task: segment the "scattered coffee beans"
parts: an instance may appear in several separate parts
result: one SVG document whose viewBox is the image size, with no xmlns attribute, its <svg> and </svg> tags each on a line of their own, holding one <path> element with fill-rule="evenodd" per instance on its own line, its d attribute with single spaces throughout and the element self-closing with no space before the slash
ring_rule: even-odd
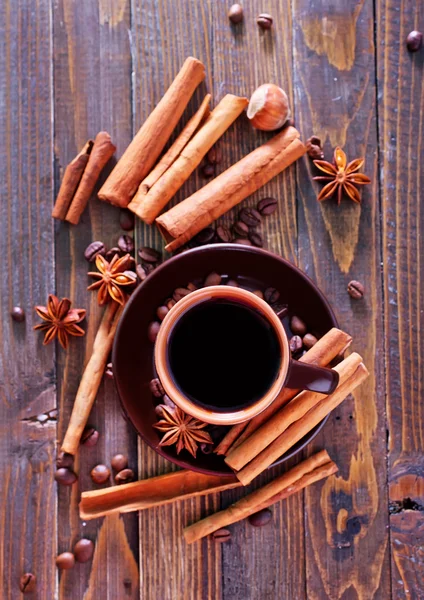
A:
<svg viewBox="0 0 424 600">
<path fill-rule="evenodd" d="M 165 394 L 163 397 L 163 403 L 170 408 L 175 408 L 175 403 Z"/>
<path fill-rule="evenodd" d="M 257 209 L 259 213 L 263 216 L 267 216 L 272 214 L 273 213 L 274 213 L 278 206 L 278 202 L 275 198 L 269 197 L 267 197 L 260 200 L 257 205 Z"/>
<path fill-rule="evenodd" d="M 249 516 L 248 520 L 251 525 L 255 527 L 261 527 L 267 524 L 271 521 L 272 517 L 272 513 L 270 509 L 265 508 Z"/>
<path fill-rule="evenodd" d="M 116 254 L 117 255 L 120 257 L 122 254 L 121 250 L 117 247 L 114 247 L 109 250 L 106 253 L 105 257 L 108 262 L 110 262 L 113 258 Z"/>
<path fill-rule="evenodd" d="M 350 296 L 354 299 L 359 299 L 363 298 L 364 294 L 364 287 L 360 282 L 353 280 L 351 281 L 350 281 L 348 285 L 347 290 Z"/>
<path fill-rule="evenodd" d="M 128 464 L 128 457 L 122 454 L 117 454 L 112 458 L 111 463 L 112 468 L 116 471 L 121 471 L 127 468 Z"/>
<path fill-rule="evenodd" d="M 56 465 L 58 469 L 62 468 L 71 469 L 73 468 L 74 462 L 74 456 L 71 454 L 61 451 L 58 455 L 56 459 Z"/>
<path fill-rule="evenodd" d="M 295 335 L 290 339 L 289 343 L 290 351 L 293 353 L 295 353 L 302 349 L 303 345 L 303 343 L 302 339 L 299 335 Z"/>
<path fill-rule="evenodd" d="M 263 247 L 263 240 L 261 235 L 255 231 L 249 231 L 248 238 L 254 246 L 259 247 Z"/>
<path fill-rule="evenodd" d="M 85 259 L 90 262 L 94 262 L 98 254 L 105 256 L 106 250 L 105 245 L 100 241 L 94 241 L 87 247 L 84 253 Z"/>
<path fill-rule="evenodd" d="M 240 237 L 245 238 L 248 236 L 249 231 L 249 227 L 245 223 L 241 221 L 237 221 L 233 226 L 233 230 L 236 237 Z"/>
<path fill-rule="evenodd" d="M 207 227 L 199 232 L 196 236 L 193 237 L 192 242 L 195 245 L 199 245 L 197 246 L 208 244 L 212 242 L 215 236 L 215 230 L 211 227 Z"/>
<path fill-rule="evenodd" d="M 224 543 L 230 540 L 231 538 L 231 532 L 228 530 L 223 528 L 213 532 L 212 537 L 215 541 L 220 543 Z"/>
<path fill-rule="evenodd" d="M 145 269 L 141 264 L 137 264 L 136 267 L 136 273 L 141 282 L 145 280 L 147 276 L 147 273 Z"/>
<path fill-rule="evenodd" d="M 213 164 L 207 163 L 202 167 L 201 171 L 204 178 L 210 178 L 214 176 L 215 174 L 215 168 Z"/>
<path fill-rule="evenodd" d="M 240 23 L 243 19 L 243 9 L 241 5 L 239 4 L 233 4 L 230 8 L 228 13 L 228 17 L 230 21 L 234 24 L 236 24 Z"/>
<path fill-rule="evenodd" d="M 239 287 L 239 285 L 237 281 L 233 279 L 229 279 L 226 283 L 226 285 L 234 287 Z"/>
<path fill-rule="evenodd" d="M 134 251 L 134 242 L 132 237 L 128 235 L 122 235 L 118 240 L 117 244 L 120 250 L 125 254 L 132 254 Z"/>
<path fill-rule="evenodd" d="M 93 426 L 87 425 L 84 429 L 81 438 L 81 444 L 85 445 L 87 447 L 93 447 L 97 444 L 99 437 L 99 432 Z"/>
<path fill-rule="evenodd" d="M 309 333 L 308 333 L 303 336 L 303 345 L 308 349 L 312 348 L 317 342 L 318 341 L 316 337 L 313 335 Z"/>
<path fill-rule="evenodd" d="M 234 238 L 234 243 L 241 245 L 251 246 L 253 245 L 251 241 L 249 239 L 245 238 L 236 238 L 235 240 Z"/>
<path fill-rule="evenodd" d="M 279 300 L 280 296 L 280 292 L 274 288 L 270 287 L 265 290 L 264 295 L 265 299 L 268 303 L 273 304 Z"/>
<path fill-rule="evenodd" d="M 102 484 L 106 482 L 109 478 L 110 476 L 110 470 L 106 465 L 100 464 L 99 464 L 92 469 L 90 473 L 92 481 L 97 484 Z"/>
<path fill-rule="evenodd" d="M 147 263 L 155 263 L 159 262 L 161 258 L 161 254 L 156 250 L 152 248 L 148 247 L 142 247 L 138 252 L 140 258 Z"/>
<path fill-rule="evenodd" d="M 272 16 L 266 13 L 261 13 L 257 18 L 257 24 L 263 29 L 267 30 L 271 28 L 273 23 L 273 19 Z"/>
<path fill-rule="evenodd" d="M 199 447 L 202 453 L 208 455 L 206 454 L 211 454 L 213 450 L 213 444 L 208 444 L 204 442 L 203 442 L 201 443 L 200 443 Z"/>
<path fill-rule="evenodd" d="M 423 34 L 419 31 L 414 30 L 409 33 L 407 37 L 406 42 L 407 48 L 409 52 L 417 52 L 422 47 L 423 39 Z"/>
<path fill-rule="evenodd" d="M 75 545 L 73 551 L 77 562 L 82 563 L 88 562 L 92 558 L 94 551 L 94 543 L 90 540 L 85 538 L 81 538 Z"/>
<path fill-rule="evenodd" d="M 157 316 L 161 322 L 163 320 L 169 311 L 170 310 L 166 307 L 168 306 L 159 306 L 156 311 Z"/>
<path fill-rule="evenodd" d="M 126 468 L 116 474 L 114 479 L 116 484 L 123 484 L 128 483 L 134 480 L 134 473 L 132 469 Z"/>
<path fill-rule="evenodd" d="M 148 338 L 150 342 L 154 343 L 158 334 L 160 327 L 160 323 L 156 321 L 154 321 L 149 324 L 147 332 Z"/>
<path fill-rule="evenodd" d="M 196 285 L 193 283 L 191 282 L 187 284 L 187 288 L 190 292 L 194 291 L 198 289 Z"/>
<path fill-rule="evenodd" d="M 165 406 L 162 404 L 158 404 L 160 405 L 156 405 L 154 410 L 156 415 L 159 419 L 162 419 L 164 414 L 163 406 Z"/>
<path fill-rule="evenodd" d="M 25 310 L 20 307 L 16 306 L 12 308 L 11 315 L 12 319 L 17 322 L 23 322 L 25 319 Z"/>
<path fill-rule="evenodd" d="M 224 243 L 228 243 L 232 241 L 232 235 L 229 228 L 223 225 L 221 225 L 217 227 L 216 231 L 216 235 L 219 241 Z"/>
<path fill-rule="evenodd" d="M 173 299 L 177 302 L 192 292 L 186 288 L 179 287 L 181 288 L 176 288 L 173 293 Z"/>
<path fill-rule="evenodd" d="M 20 582 L 20 591 L 25 594 L 26 593 L 31 593 L 35 591 L 36 587 L 36 576 L 31 573 L 26 573 L 21 577 Z"/>
<path fill-rule="evenodd" d="M 167 306 L 168 310 L 171 310 L 172 307 L 175 306 L 176 302 L 174 299 L 169 299 L 166 303 L 166 308 Z"/>
<path fill-rule="evenodd" d="M 113 379 L 114 378 L 113 371 L 113 366 L 111 362 L 107 364 L 105 371 L 105 377 L 109 379 Z"/>
<path fill-rule="evenodd" d="M 133 212 L 127 209 L 121 209 L 120 212 L 120 227 L 125 231 L 131 231 L 134 229 L 135 223 L 135 216 Z"/>
<path fill-rule="evenodd" d="M 217 273 L 214 272 L 209 274 L 206 278 L 204 282 L 204 287 L 220 285 L 222 280 L 222 276 Z"/>
<path fill-rule="evenodd" d="M 262 221 L 262 218 L 259 212 L 255 209 L 246 207 L 241 210 L 239 214 L 239 219 L 249 227 L 256 227 L 260 225 Z"/>
<path fill-rule="evenodd" d="M 260 290 L 256 290 L 252 292 L 253 294 L 262 299 L 264 299 L 264 295 L 262 291 Z"/>
<path fill-rule="evenodd" d="M 321 140 L 316 136 L 312 136 L 312 137 L 308 139 L 306 143 L 307 153 L 310 158 L 314 160 L 324 160 L 324 155 L 321 144 Z"/>
<path fill-rule="evenodd" d="M 74 484 L 77 480 L 77 475 L 69 468 L 60 467 L 62 468 L 57 469 L 55 473 L 55 479 L 57 483 L 61 485 L 70 486 Z"/>
<path fill-rule="evenodd" d="M 307 332 L 307 328 L 305 323 L 298 317 L 297 316 L 293 316 L 290 321 L 290 327 L 293 334 L 303 336 Z"/>
<path fill-rule="evenodd" d="M 149 385 L 150 389 L 150 390 L 155 397 L 159 398 L 163 396 L 164 396 L 165 392 L 159 379 L 155 378 L 151 380 Z"/>
<path fill-rule="evenodd" d="M 73 568 L 75 564 L 75 557 L 73 553 L 69 552 L 64 552 L 57 556 L 56 561 L 56 565 L 59 569 L 66 570 Z"/>
</svg>

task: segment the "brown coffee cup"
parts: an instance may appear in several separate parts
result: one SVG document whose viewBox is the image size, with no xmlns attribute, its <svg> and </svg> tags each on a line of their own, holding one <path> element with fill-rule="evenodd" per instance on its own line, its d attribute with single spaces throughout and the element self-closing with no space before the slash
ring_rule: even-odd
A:
<svg viewBox="0 0 424 600">
<path fill-rule="evenodd" d="M 180 300 L 168 313 L 162 323 L 156 340 L 154 352 L 154 364 L 157 375 L 167 395 L 185 412 L 207 423 L 226 425 L 236 424 L 253 418 L 270 405 L 284 387 L 295 389 L 316 391 L 325 394 L 332 393 L 338 384 L 338 374 L 334 370 L 315 366 L 293 360 L 290 353 L 288 338 L 282 323 L 271 307 L 263 300 L 254 294 L 244 289 L 228 286 L 210 286 L 195 291 Z M 170 367 L 169 354 L 169 342 L 172 332 L 182 316 L 204 301 L 223 300 L 249 307 L 261 315 L 269 323 L 276 335 L 280 349 L 278 370 L 275 378 L 261 398 L 237 410 L 231 409 L 227 411 L 211 409 L 186 396 L 174 379 Z"/>
</svg>

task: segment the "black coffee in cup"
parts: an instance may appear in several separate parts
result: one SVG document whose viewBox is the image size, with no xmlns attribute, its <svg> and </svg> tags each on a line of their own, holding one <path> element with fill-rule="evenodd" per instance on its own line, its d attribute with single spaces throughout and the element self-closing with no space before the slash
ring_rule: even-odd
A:
<svg viewBox="0 0 424 600">
<path fill-rule="evenodd" d="M 243 408 L 261 399 L 277 378 L 281 362 L 281 353 L 279 341 L 276 333 L 266 318 L 255 309 L 240 302 L 223 299 L 214 299 L 201 302 L 183 313 L 174 326 L 169 337 L 167 358 L 170 371 L 175 383 L 181 392 L 194 403 L 218 412 L 229 412 Z"/>
</svg>

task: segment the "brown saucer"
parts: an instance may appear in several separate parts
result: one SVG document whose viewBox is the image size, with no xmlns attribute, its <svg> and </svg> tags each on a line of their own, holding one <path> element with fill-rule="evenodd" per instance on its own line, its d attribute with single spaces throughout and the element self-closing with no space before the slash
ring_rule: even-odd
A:
<svg viewBox="0 0 424 600">
<path fill-rule="evenodd" d="M 181 467 L 206 473 L 228 475 L 233 473 L 221 457 L 214 454 L 205 455 L 198 451 L 196 460 L 185 449 L 178 456 L 172 446 L 161 447 L 159 434 L 152 426 L 157 420 L 154 399 L 149 389 L 149 383 L 153 376 L 153 344 L 147 340 L 148 323 L 156 319 L 155 312 L 164 299 L 170 296 L 175 288 L 185 286 L 191 281 L 204 279 L 212 270 L 236 280 L 250 289 L 262 289 L 273 286 L 281 292 L 280 302 L 289 306 L 289 310 L 306 321 L 309 331 L 320 337 L 337 324 L 335 317 L 326 299 L 313 282 L 295 266 L 278 256 L 262 249 L 232 244 L 214 244 L 190 250 L 169 259 L 148 276 L 133 294 L 121 318 L 115 338 L 112 361 L 115 381 L 124 411 L 142 438 L 158 453 Z M 285 461 L 298 452 L 312 440 L 325 423 L 325 419 L 300 441 L 275 464 Z"/>
</svg>

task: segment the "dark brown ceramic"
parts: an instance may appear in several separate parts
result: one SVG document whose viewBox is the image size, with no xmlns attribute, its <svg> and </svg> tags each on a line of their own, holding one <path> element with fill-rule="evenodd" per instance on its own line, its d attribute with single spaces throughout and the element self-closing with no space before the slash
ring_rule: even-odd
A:
<svg viewBox="0 0 424 600">
<path fill-rule="evenodd" d="M 182 467 L 208 473 L 230 475 L 231 471 L 222 458 L 213 454 L 202 454 L 199 450 L 196 459 L 184 450 L 178 456 L 173 447 L 159 447 L 159 433 L 152 426 L 157 420 L 154 409 L 155 403 L 148 384 L 153 376 L 153 344 L 147 340 L 147 326 L 155 317 L 156 308 L 170 295 L 175 288 L 185 286 L 191 281 L 201 280 L 214 271 L 238 280 L 242 286 L 252 290 L 274 287 L 280 291 L 280 302 L 288 305 L 291 314 L 296 314 L 306 322 L 311 333 L 321 336 L 337 323 L 331 308 L 323 295 L 311 280 L 292 264 L 278 256 L 261 249 L 232 244 L 215 244 L 187 251 L 168 260 L 154 271 L 134 292 L 121 318 L 113 348 L 113 364 L 115 380 L 125 413 L 143 439 L 162 456 Z M 282 462 L 298 452 L 313 439 L 324 423 L 323 421 L 277 462 Z"/>
</svg>

